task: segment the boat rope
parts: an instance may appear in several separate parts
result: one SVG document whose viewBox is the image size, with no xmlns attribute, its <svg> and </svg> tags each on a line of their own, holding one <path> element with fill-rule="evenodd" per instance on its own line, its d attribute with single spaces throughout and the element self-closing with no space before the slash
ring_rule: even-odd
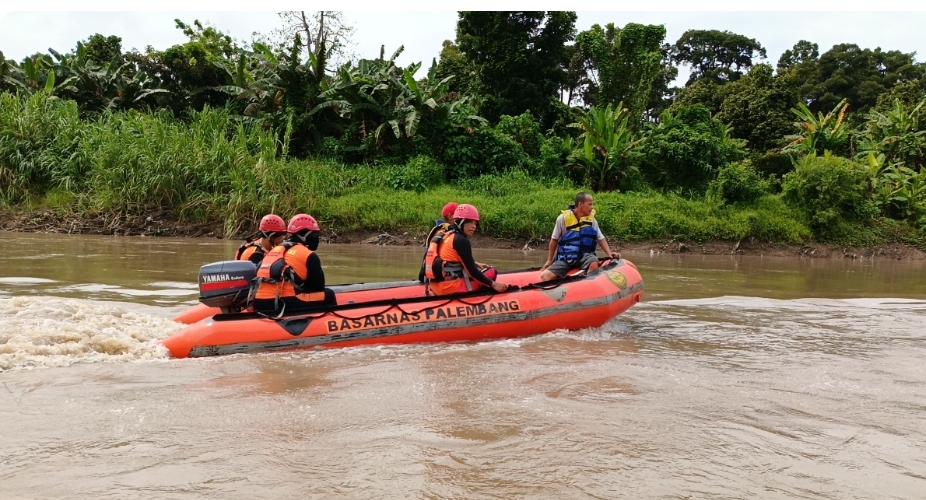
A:
<svg viewBox="0 0 926 500">
<path fill-rule="evenodd" d="M 485 304 L 498 294 L 494 293 L 489 287 L 478 291 L 468 292 L 464 295 L 452 295 L 438 305 L 431 305 L 415 311 L 407 311 L 401 306 L 422 302 L 433 302 L 435 297 L 418 297 L 402 299 L 392 299 L 376 301 L 337 305 L 333 306 L 320 304 L 298 309 L 293 315 L 282 316 L 283 311 L 270 313 L 257 312 L 222 315 L 216 315 L 214 319 L 221 320 L 241 318 L 245 315 L 254 315 L 279 322 L 285 320 L 300 318 L 312 320 L 320 318 L 330 314 L 341 319 L 358 320 L 384 314 L 391 310 L 396 309 L 404 314 L 416 314 L 441 308 L 455 301 L 465 305 L 474 306 Z M 595 275 L 606 266 L 590 273 L 583 272 L 543 282 L 533 283 L 524 286 L 510 285 L 504 294 L 533 290 L 551 290 L 568 283 L 584 280 Z M 374 313 L 367 313 L 356 317 L 346 316 L 340 312 L 349 309 L 364 308 L 380 305 L 385 306 L 384 310 Z M 474 296 L 482 299 L 475 302 L 465 300 Z M 603 261 L 608 259 L 599 259 Z"/>
</svg>

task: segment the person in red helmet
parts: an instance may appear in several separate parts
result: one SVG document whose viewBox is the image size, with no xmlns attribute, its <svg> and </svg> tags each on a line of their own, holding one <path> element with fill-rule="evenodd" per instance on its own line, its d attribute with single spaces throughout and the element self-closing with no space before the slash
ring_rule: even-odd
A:
<svg viewBox="0 0 926 500">
<path fill-rule="evenodd" d="M 480 217 L 475 207 L 468 204 L 462 204 L 457 207 L 453 215 L 453 224 L 449 230 L 435 236 L 430 242 L 425 261 L 425 274 L 429 294 L 445 295 L 477 290 L 487 285 L 497 292 L 507 291 L 508 285 L 494 280 L 497 274 L 495 269 L 479 265 L 473 258 L 469 238 L 475 233 Z"/>
<path fill-rule="evenodd" d="M 452 217 L 459 204 L 453 202 L 449 202 L 442 208 L 442 219 L 435 219 L 435 225 L 430 231 L 425 240 L 424 246 L 425 250 L 425 255 L 423 256 L 418 278 L 419 282 L 424 283 L 425 281 L 425 265 L 424 258 L 427 254 L 427 250 L 431 240 L 440 233 L 447 232 L 452 224 Z"/>
<path fill-rule="evenodd" d="M 320 228 L 313 216 L 305 214 L 298 214 L 291 219 L 287 228 L 291 240 L 275 247 L 265 256 L 257 272 L 258 287 L 253 302 L 254 310 L 261 312 L 298 309 L 310 306 L 326 305 L 331 306 L 338 304 L 333 290 L 325 287 L 325 279 L 320 260 L 316 252 L 320 241 Z"/>
<path fill-rule="evenodd" d="M 449 202 L 443 207 L 442 212 L 442 219 L 437 219 L 434 224 L 437 226 L 450 222 L 454 213 L 458 207 L 458 204 L 454 202 Z"/>
<path fill-rule="evenodd" d="M 258 228 L 261 238 L 254 240 L 249 239 L 238 248 L 235 255 L 235 260 L 249 260 L 257 266 L 259 266 L 265 254 L 274 247 L 281 244 L 286 236 L 287 230 L 285 221 L 280 217 L 274 214 L 267 214 L 261 220 Z"/>
</svg>

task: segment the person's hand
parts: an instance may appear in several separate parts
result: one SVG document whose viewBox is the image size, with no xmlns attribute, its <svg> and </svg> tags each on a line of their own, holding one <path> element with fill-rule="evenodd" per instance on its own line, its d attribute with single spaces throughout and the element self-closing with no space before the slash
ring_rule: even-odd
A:
<svg viewBox="0 0 926 500">
<path fill-rule="evenodd" d="M 494 283 L 493 281 L 492 287 L 495 291 L 500 293 L 506 291 L 509 285 L 495 281 Z"/>
<path fill-rule="evenodd" d="M 475 262 L 476 265 L 479 270 L 482 271 L 491 266 L 489 266 L 486 264 L 479 262 Z"/>
<path fill-rule="evenodd" d="M 552 263 L 551 260 L 547 260 L 542 266 L 540 269 L 540 271 L 544 271 L 549 267 L 553 264 Z"/>
<path fill-rule="evenodd" d="M 611 252 L 610 256 L 615 259 L 620 259 L 621 257 L 620 253 L 616 252 Z"/>
</svg>

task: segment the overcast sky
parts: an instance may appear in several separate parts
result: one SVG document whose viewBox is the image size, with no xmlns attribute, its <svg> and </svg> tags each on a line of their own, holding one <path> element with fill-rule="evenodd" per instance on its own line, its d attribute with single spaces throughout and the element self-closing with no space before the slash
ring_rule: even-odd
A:
<svg viewBox="0 0 926 500">
<path fill-rule="evenodd" d="M 782 52 L 802 38 L 819 44 L 821 54 L 837 43 L 854 43 L 862 47 L 918 53 L 917 61 L 926 61 L 926 12 L 593 12 L 579 11 L 576 29 L 581 31 L 596 23 L 603 25 L 611 21 L 620 27 L 630 22 L 666 25 L 668 42 L 675 42 L 687 29 L 708 29 L 729 30 L 758 40 L 767 49 L 768 61 L 774 66 Z M 7 58 L 20 61 L 26 56 L 52 48 L 60 52 L 70 51 L 78 40 L 84 40 L 94 33 L 121 36 L 124 50 L 135 48 L 142 51 L 149 45 L 160 50 L 187 40 L 174 26 L 175 17 L 190 24 L 195 19 L 208 23 L 240 40 L 251 41 L 253 31 L 267 33 L 281 25 L 275 11 L 258 12 L 178 11 L 156 12 L 24 12 L 0 13 L 0 49 Z M 385 44 L 387 57 L 401 44 L 406 49 L 398 61 L 401 66 L 421 60 L 426 70 L 432 58 L 438 57 L 442 41 L 455 38 L 456 12 L 376 12 L 357 10 L 361 5 L 355 2 L 340 2 L 348 20 L 356 27 L 353 51 L 362 57 L 372 58 L 378 56 L 380 46 Z M 191 8 L 218 5 L 199 2 L 161 3 L 158 8 Z M 114 7 L 114 3 L 96 2 L 83 7 L 101 9 Z M 722 7 L 726 0 L 710 0 L 703 8 Z M 774 3 L 779 8 L 797 7 L 793 0 Z M 271 2 L 262 4 L 281 10 L 295 7 Z M 832 9 L 833 1 L 814 5 Z M 479 4 L 454 5 L 458 8 L 474 8 Z M 683 83 L 688 73 L 683 69 L 678 80 Z M 658 8 L 673 7 L 663 3 Z M 416 5 L 402 4 L 408 9 Z"/>
</svg>

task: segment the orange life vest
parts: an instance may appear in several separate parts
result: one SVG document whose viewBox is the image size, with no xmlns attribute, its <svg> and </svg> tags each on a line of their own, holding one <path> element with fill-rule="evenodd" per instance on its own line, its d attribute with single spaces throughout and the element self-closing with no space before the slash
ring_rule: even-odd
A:
<svg viewBox="0 0 926 500">
<path fill-rule="evenodd" d="M 324 300 L 324 291 L 305 293 L 298 290 L 308 277 L 307 260 L 314 252 L 303 245 L 287 242 L 274 248 L 266 254 L 257 271 L 256 278 L 258 286 L 254 299 L 267 299 L 289 297 L 296 297 L 301 300 L 306 301 Z"/>
<path fill-rule="evenodd" d="M 264 250 L 260 244 L 260 240 L 249 240 L 241 244 L 237 250 L 235 256 L 235 260 L 249 260 L 250 256 L 254 253 L 258 251 L 264 254 Z"/>
<path fill-rule="evenodd" d="M 243 243 L 241 245 L 235 253 L 235 260 L 251 260 L 251 256 L 255 254 L 265 255 L 267 252 L 260 243 L 260 240 L 256 240 Z"/>
<path fill-rule="evenodd" d="M 439 232 L 431 241 L 425 259 L 425 277 L 427 278 L 429 290 L 437 295 L 444 295 L 452 293 L 460 287 L 460 280 L 466 280 L 467 290 L 471 290 L 470 278 L 463 265 L 461 257 L 453 247 L 454 238 L 459 234 L 453 230 L 444 232 Z"/>
</svg>

